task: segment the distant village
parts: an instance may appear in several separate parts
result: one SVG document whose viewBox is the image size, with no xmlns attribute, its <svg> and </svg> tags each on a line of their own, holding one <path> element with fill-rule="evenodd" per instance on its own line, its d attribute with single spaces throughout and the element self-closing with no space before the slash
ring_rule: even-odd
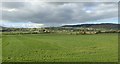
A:
<svg viewBox="0 0 120 64">
<path fill-rule="evenodd" d="M 107 33 L 120 33 L 120 30 L 112 30 L 114 29 L 108 30 L 103 30 L 91 28 L 70 28 L 66 27 L 68 28 L 64 27 L 49 27 L 45 28 L 4 28 L 0 31 L 4 33 L 2 34 L 46 34 L 44 33 L 53 34 L 53 33 L 60 34 L 70 34 L 73 35 L 71 34 L 76 35 L 82 34 L 80 35 L 90 34 L 94 34 Z"/>
<path fill-rule="evenodd" d="M 93 34 L 108 33 L 120 33 L 120 29 L 119 28 L 120 24 L 86 24 L 82 25 L 67 25 L 59 27 L 51 27 L 37 28 L 12 28 L 2 27 L 2 29 L 0 29 L 0 33 L 1 32 L 4 34 L 46 34 L 44 33 L 53 34 L 53 33 L 60 34 L 69 34 L 73 35 L 71 34 L 75 35 L 73 34 L 77 35 L 81 34 L 82 35 L 89 34 Z"/>
</svg>

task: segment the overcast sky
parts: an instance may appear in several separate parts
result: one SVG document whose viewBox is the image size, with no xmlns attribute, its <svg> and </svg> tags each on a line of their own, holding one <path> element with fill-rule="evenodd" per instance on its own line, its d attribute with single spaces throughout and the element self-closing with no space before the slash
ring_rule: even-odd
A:
<svg viewBox="0 0 120 64">
<path fill-rule="evenodd" d="M 23 27 L 33 27 L 50 26 L 59 26 L 67 24 L 73 24 L 90 23 L 117 23 L 118 21 L 118 3 L 111 3 L 103 2 L 105 3 L 99 2 L 84 2 L 74 3 L 70 2 L 66 3 L 62 2 L 3 2 L 2 4 L 2 8 L 0 9 L 2 12 L 2 19 L 0 21 L 1 21 L 3 26 L 8 26 Z"/>
</svg>

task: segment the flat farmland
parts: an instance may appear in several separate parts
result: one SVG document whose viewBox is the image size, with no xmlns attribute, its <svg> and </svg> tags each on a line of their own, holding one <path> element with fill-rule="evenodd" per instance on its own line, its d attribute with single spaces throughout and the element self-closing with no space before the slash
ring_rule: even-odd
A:
<svg viewBox="0 0 120 64">
<path fill-rule="evenodd" d="M 104 34 L 86 35 L 68 35 L 62 34 L 64 35 L 56 34 L 25 34 L 23 35 L 2 35 L 2 50 L 3 62 L 117 62 L 118 60 L 118 34 Z"/>
</svg>

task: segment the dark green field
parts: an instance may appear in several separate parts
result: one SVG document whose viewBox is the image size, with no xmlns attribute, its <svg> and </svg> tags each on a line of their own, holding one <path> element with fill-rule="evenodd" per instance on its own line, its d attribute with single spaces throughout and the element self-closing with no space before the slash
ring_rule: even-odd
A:
<svg viewBox="0 0 120 64">
<path fill-rule="evenodd" d="M 3 42 L 2 43 L 3 52 L 2 50 L 3 58 L 3 62 L 117 62 L 118 60 L 118 34 L 105 34 L 87 35 L 67 35 L 49 34 L 27 34 L 23 35 L 3 35 L 2 38 Z"/>
</svg>

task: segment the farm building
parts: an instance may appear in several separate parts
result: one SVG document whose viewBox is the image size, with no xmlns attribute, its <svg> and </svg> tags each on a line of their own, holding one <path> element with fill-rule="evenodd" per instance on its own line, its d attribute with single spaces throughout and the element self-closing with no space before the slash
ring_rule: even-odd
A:
<svg viewBox="0 0 120 64">
<path fill-rule="evenodd" d="M 80 34 L 97 34 L 99 32 L 97 31 L 80 31 Z"/>
</svg>

